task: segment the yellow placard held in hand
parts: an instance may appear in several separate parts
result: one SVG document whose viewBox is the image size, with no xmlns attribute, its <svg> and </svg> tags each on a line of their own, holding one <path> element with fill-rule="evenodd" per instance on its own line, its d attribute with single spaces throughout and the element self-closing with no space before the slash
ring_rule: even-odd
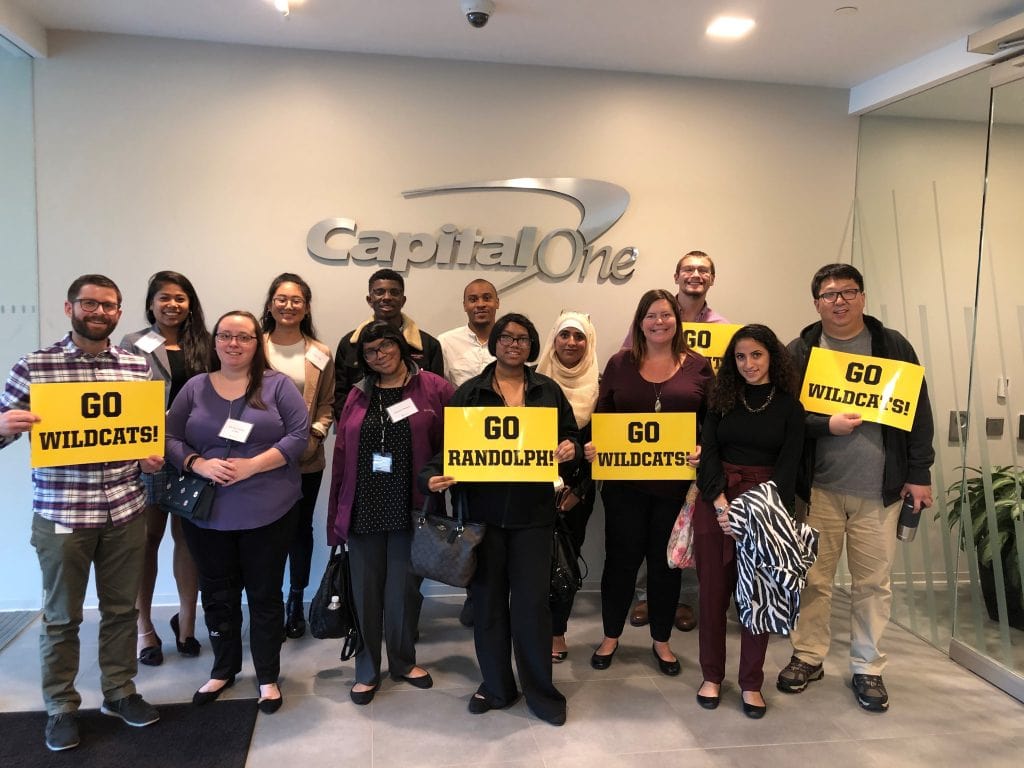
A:
<svg viewBox="0 0 1024 768">
<path fill-rule="evenodd" d="M 724 353 L 733 336 L 742 326 L 737 324 L 682 322 L 682 327 L 685 340 L 689 348 L 697 352 L 707 358 L 715 374 L 719 371 Z"/>
<path fill-rule="evenodd" d="M 592 442 L 598 453 L 592 465 L 593 479 L 610 480 L 681 480 L 695 478 L 695 470 L 686 462 L 696 446 L 696 414 L 690 413 L 634 413 L 624 414 L 594 413 L 592 420 Z"/>
<path fill-rule="evenodd" d="M 163 381 L 129 381 L 125 382 L 79 382 L 32 384 L 30 388 L 30 410 L 41 418 L 31 430 L 31 464 L 33 468 L 132 460 L 164 454 L 164 428 L 165 424 L 164 385 Z"/>
<path fill-rule="evenodd" d="M 924 376 L 924 367 L 915 364 L 883 358 L 851 354 L 812 347 L 801 392 L 801 402 L 807 411 L 827 415 L 846 413 L 856 413 L 864 420 L 894 427 L 906 431 L 911 431 Z"/>
<path fill-rule="evenodd" d="M 558 442 L 557 409 L 544 407 L 446 407 L 444 414 L 444 439 L 443 454 L 444 474 L 460 482 L 489 481 L 514 482 L 553 482 L 558 476 L 558 465 L 554 455 Z"/>
</svg>

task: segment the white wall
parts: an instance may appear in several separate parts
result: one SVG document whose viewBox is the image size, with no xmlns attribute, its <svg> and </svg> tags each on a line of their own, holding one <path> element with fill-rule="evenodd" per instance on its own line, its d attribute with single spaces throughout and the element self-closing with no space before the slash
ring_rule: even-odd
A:
<svg viewBox="0 0 1024 768">
<path fill-rule="evenodd" d="M 735 321 L 764 321 L 788 338 L 814 317 L 806 284 L 821 263 L 847 258 L 858 121 L 848 116 L 843 91 L 593 72 L 297 51 L 77 33 L 52 33 L 49 58 L 35 63 L 42 338 L 54 338 L 66 330 L 59 306 L 68 282 L 84 271 L 106 272 L 118 281 L 127 296 L 123 331 L 142 326 L 145 279 L 158 268 L 177 268 L 195 281 L 209 316 L 236 307 L 259 308 L 269 279 L 284 269 L 300 272 L 314 287 L 316 324 L 330 345 L 365 316 L 366 279 L 376 266 L 316 263 L 304 250 L 307 229 L 330 216 L 351 217 L 364 229 L 435 232 L 444 223 L 479 226 L 485 234 L 514 235 L 523 224 L 537 225 L 542 233 L 579 222 L 572 205 L 543 196 L 479 194 L 404 200 L 403 189 L 490 178 L 572 176 L 603 179 L 623 185 L 633 197 L 630 209 L 597 244 L 640 249 L 636 275 L 623 285 L 532 280 L 502 296 L 502 309 L 525 311 L 544 332 L 562 307 L 589 310 L 599 330 L 602 360 L 618 346 L 640 293 L 650 287 L 669 286 L 678 255 L 697 247 L 715 257 L 719 276 L 710 303 Z M 463 322 L 461 288 L 481 270 L 460 272 L 416 267 L 407 277 L 408 313 L 435 334 Z M 173 592 L 164 566 L 157 591 L 166 597 Z M 590 524 L 595 546 L 600 543 L 600 522 Z M 592 573 L 600 573 L 600 558 L 590 557 Z M 507 274 L 489 274 L 500 286 Z"/>
</svg>

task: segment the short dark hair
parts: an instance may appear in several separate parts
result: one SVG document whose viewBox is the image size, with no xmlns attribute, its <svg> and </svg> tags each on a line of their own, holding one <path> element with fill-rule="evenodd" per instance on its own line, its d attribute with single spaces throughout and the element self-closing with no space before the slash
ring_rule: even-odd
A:
<svg viewBox="0 0 1024 768">
<path fill-rule="evenodd" d="M 373 283 L 382 280 L 398 282 L 404 294 L 405 287 L 404 278 L 399 273 L 392 269 L 388 268 L 382 268 L 373 273 L 368 280 L 368 290 L 372 287 Z"/>
<path fill-rule="evenodd" d="M 841 279 L 849 279 L 854 280 L 861 291 L 864 291 L 864 281 L 863 276 L 860 271 L 850 264 L 834 263 L 821 267 L 814 275 L 811 282 L 812 299 L 818 299 L 818 291 L 823 283 L 830 280 Z"/>
<path fill-rule="evenodd" d="M 364 376 L 369 376 L 376 373 L 370 366 L 364 355 L 363 345 L 380 339 L 387 339 L 397 344 L 403 361 L 411 372 L 415 366 L 410 347 L 400 330 L 383 321 L 376 321 L 366 325 L 361 331 L 355 346 L 357 362 Z"/>
<path fill-rule="evenodd" d="M 463 296 L 465 301 L 466 292 L 471 285 L 481 283 L 488 285 L 496 298 L 498 295 L 498 291 L 492 282 L 484 278 L 475 278 L 467 283 L 464 287 Z"/>
<path fill-rule="evenodd" d="M 668 302 L 675 317 L 675 331 L 672 342 L 672 352 L 676 357 L 680 357 L 689 351 L 681 326 L 682 318 L 678 303 L 675 296 L 671 293 L 663 289 L 653 289 L 647 291 L 642 295 L 635 312 L 631 332 L 632 345 L 631 354 L 635 366 L 639 369 L 647 354 L 647 343 L 641 326 L 644 318 L 652 305 L 659 300 L 664 300 Z"/>
<path fill-rule="evenodd" d="M 526 328 L 530 342 L 530 350 L 526 362 L 534 362 L 540 354 L 540 342 L 539 335 L 533 323 L 524 315 L 517 313 L 507 313 L 496 320 L 495 324 L 490 333 L 488 340 L 488 350 L 492 356 L 496 356 L 496 349 L 499 337 L 510 323 L 516 323 Z"/>
<path fill-rule="evenodd" d="M 745 381 L 739 372 L 735 358 L 735 350 L 739 341 L 749 339 L 763 346 L 769 354 L 769 381 L 779 389 L 789 393 L 795 397 L 799 397 L 799 383 L 791 356 L 786 348 L 770 328 L 760 324 L 750 324 L 742 327 L 733 335 L 723 355 L 721 365 L 709 394 L 708 404 L 711 410 L 723 415 L 737 406 L 739 395 L 745 385 Z"/>
<path fill-rule="evenodd" d="M 254 356 L 250 364 L 249 375 L 249 380 L 245 393 L 246 402 L 255 409 L 266 410 L 266 406 L 262 399 L 261 394 L 264 376 L 269 372 L 275 373 L 268 362 L 263 341 L 263 331 L 257 318 L 251 313 L 245 310 L 234 310 L 225 313 L 219 317 L 213 328 L 213 336 L 218 333 L 220 323 L 229 316 L 241 316 L 252 322 L 256 339 Z M 210 372 L 221 370 L 221 363 L 215 347 L 211 354 Z"/>
<path fill-rule="evenodd" d="M 700 250 L 692 250 L 681 257 L 677 263 L 675 274 L 677 277 L 684 260 L 689 257 L 697 258 L 709 261 L 712 276 L 715 276 L 715 266 L 714 262 L 708 254 Z"/>
<path fill-rule="evenodd" d="M 162 270 L 151 276 L 148 283 L 145 307 L 145 311 L 148 322 L 152 325 L 156 323 L 156 318 L 152 310 L 152 304 L 155 297 L 167 284 L 177 285 L 187 296 L 189 304 L 189 313 L 181 323 L 178 341 L 184 354 L 187 372 L 190 376 L 208 370 L 213 345 L 212 338 L 205 325 L 205 316 L 197 292 L 189 279 L 178 271 Z"/>
<path fill-rule="evenodd" d="M 118 305 L 122 304 L 122 293 L 114 281 L 106 276 L 99 274 L 85 274 L 74 280 L 69 287 L 67 293 L 67 302 L 72 303 L 77 299 L 81 289 L 84 285 L 94 285 L 99 287 L 112 289 L 116 292 Z"/>
<path fill-rule="evenodd" d="M 299 287 L 305 301 L 305 315 L 300 322 L 300 332 L 307 338 L 317 340 L 312 318 L 312 294 L 310 286 L 298 274 L 285 272 L 277 276 L 272 282 L 269 287 L 261 320 L 265 332 L 271 334 L 277 326 L 271 311 L 271 306 L 277 290 L 283 283 L 288 282 L 294 283 Z"/>
</svg>

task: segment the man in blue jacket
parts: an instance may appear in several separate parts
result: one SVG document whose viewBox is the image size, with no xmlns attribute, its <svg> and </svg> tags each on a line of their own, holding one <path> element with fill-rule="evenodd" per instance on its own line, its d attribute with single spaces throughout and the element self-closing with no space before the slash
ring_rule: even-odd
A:
<svg viewBox="0 0 1024 768">
<path fill-rule="evenodd" d="M 845 538 L 851 578 L 851 665 L 853 690 L 862 709 L 880 713 L 888 709 L 888 695 L 881 676 L 887 659 L 877 646 L 890 617 L 892 597 L 890 573 L 896 550 L 896 528 L 902 498 L 911 495 L 916 513 L 932 504 L 930 469 L 934 460 L 932 416 L 925 383 L 922 387 L 910 432 L 862 420 L 858 413 L 807 414 L 804 464 L 798 483 L 798 495 L 809 504 L 806 522 L 820 532 L 818 556 L 801 597 L 801 615 L 792 636 L 793 654 L 790 663 L 780 672 L 776 687 L 786 693 L 798 693 L 823 676 L 822 663 L 829 650 L 832 585 Z M 830 264 L 819 269 L 812 280 L 812 296 L 821 320 L 805 328 L 789 346 L 800 371 L 805 371 L 812 346 L 848 353 L 918 363 L 913 347 L 903 336 L 865 313 L 864 277 L 849 264 Z"/>
</svg>

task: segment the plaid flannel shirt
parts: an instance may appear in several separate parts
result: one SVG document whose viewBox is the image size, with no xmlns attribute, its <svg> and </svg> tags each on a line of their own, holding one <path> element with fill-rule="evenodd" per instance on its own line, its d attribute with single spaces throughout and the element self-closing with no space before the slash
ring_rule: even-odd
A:
<svg viewBox="0 0 1024 768">
<path fill-rule="evenodd" d="M 102 528 L 110 521 L 115 525 L 125 524 L 141 514 L 147 500 L 141 480 L 139 462 L 132 460 L 33 469 L 33 511 L 45 519 L 73 528 Z M 0 397 L 0 412 L 12 410 L 30 410 L 30 385 L 35 383 L 135 381 L 152 379 L 152 375 L 145 359 L 112 345 L 98 355 L 87 354 L 73 343 L 70 333 L 51 346 L 22 357 L 12 369 Z M 0 438 L 0 449 L 14 441 L 16 437 Z"/>
</svg>

